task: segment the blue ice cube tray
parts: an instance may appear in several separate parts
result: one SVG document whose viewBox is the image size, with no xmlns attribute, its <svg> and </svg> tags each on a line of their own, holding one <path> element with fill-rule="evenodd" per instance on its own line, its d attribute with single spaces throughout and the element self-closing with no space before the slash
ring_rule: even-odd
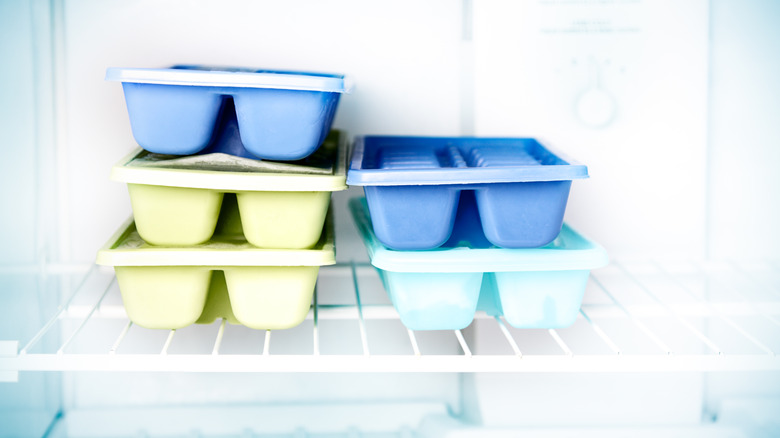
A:
<svg viewBox="0 0 780 438">
<path fill-rule="evenodd" d="M 531 138 L 454 138 L 368 136 L 356 138 L 347 180 L 348 185 L 363 186 L 376 234 L 380 242 L 395 250 L 422 250 L 458 244 L 452 230 L 457 226 L 459 205 L 465 197 L 473 197 L 476 201 L 468 204 L 479 212 L 472 225 L 481 228 L 487 240 L 494 245 L 507 248 L 531 248 L 549 244 L 560 233 L 572 179 L 588 178 L 587 167 L 552 150 Z"/>
<path fill-rule="evenodd" d="M 399 251 L 390 249 L 379 240 L 371 224 L 371 214 L 364 198 L 350 199 L 350 209 L 369 254 L 370 262 L 377 270 L 388 294 L 404 325 L 413 330 L 455 330 L 464 328 L 470 324 L 477 309 L 494 316 L 503 315 L 508 323 L 517 328 L 560 328 L 569 326 L 575 321 L 580 307 L 590 270 L 608 264 L 607 251 L 564 224 L 560 233 L 552 242 L 540 248 L 510 249 L 491 246 L 477 228 L 457 229 L 460 241 L 457 245 L 422 251 Z"/>
<path fill-rule="evenodd" d="M 194 66 L 176 66 L 166 69 L 122 68 L 108 68 L 105 80 L 122 82 L 133 135 L 140 146 L 150 152 L 173 155 L 189 155 L 199 153 L 225 152 L 250 158 L 276 160 L 297 160 L 305 158 L 318 148 L 331 128 L 341 94 L 351 91 L 344 76 L 331 74 Z M 224 149 L 222 145 L 215 143 L 218 125 L 226 125 L 240 133 L 241 147 L 238 151 Z"/>
</svg>

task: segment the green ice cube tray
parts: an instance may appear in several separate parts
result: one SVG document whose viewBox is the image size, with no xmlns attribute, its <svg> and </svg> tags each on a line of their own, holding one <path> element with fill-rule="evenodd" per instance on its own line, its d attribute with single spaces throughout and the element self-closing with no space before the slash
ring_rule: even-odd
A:
<svg viewBox="0 0 780 438">
<path fill-rule="evenodd" d="M 183 157 L 154 154 L 138 148 L 118 162 L 112 169 L 111 180 L 127 183 L 138 234 L 149 244 L 167 246 L 184 246 L 201 244 L 209 240 L 214 233 L 224 204 L 237 202 L 242 230 L 247 241 L 256 247 L 297 249 L 310 248 L 318 242 L 330 201 L 331 192 L 346 189 L 346 136 L 334 130 L 322 146 L 314 154 L 303 160 L 287 163 L 248 159 L 220 153 Z"/>
<path fill-rule="evenodd" d="M 309 310 L 320 266 L 335 264 L 335 254 L 332 221 L 329 214 L 319 239 L 311 249 L 262 249 L 252 245 L 239 235 L 217 232 L 208 242 L 190 247 L 163 247 L 150 245 L 142 239 L 132 219 L 128 219 L 97 254 L 97 264 L 114 267 L 124 306 L 131 321 L 143 327 L 158 329 L 178 329 L 194 323 L 211 323 L 218 318 L 224 318 L 231 323 L 239 323 L 255 329 L 275 330 L 294 327 L 304 320 Z"/>
</svg>

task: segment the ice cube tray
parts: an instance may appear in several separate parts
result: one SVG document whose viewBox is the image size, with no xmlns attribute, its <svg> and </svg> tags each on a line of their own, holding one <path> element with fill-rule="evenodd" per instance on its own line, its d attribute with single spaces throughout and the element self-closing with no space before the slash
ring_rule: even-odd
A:
<svg viewBox="0 0 780 438">
<path fill-rule="evenodd" d="M 307 158 L 293 163 L 279 163 L 242 158 L 219 153 L 186 157 L 153 154 L 138 148 L 117 163 L 111 171 L 111 180 L 127 183 L 134 215 L 140 236 L 151 245 L 183 246 L 200 244 L 210 239 L 219 222 L 223 232 L 231 231 L 235 234 L 243 234 L 250 243 L 258 247 L 298 249 L 311 247 L 319 240 L 332 192 L 346 189 L 346 145 L 343 134 L 334 131 L 319 150 Z"/>
<path fill-rule="evenodd" d="M 133 135 L 140 146 L 149 151 L 162 154 L 187 155 L 198 153 L 213 144 L 215 128 L 223 120 L 233 118 L 247 152 L 258 158 L 281 160 L 296 160 L 306 157 L 319 147 L 331 127 L 341 94 L 350 91 L 350 86 L 343 75 L 220 67 L 192 66 L 176 66 L 166 69 L 128 68 L 108 68 L 105 79 L 122 83 Z"/>
<path fill-rule="evenodd" d="M 490 245 L 477 227 L 463 227 L 455 231 L 459 238 L 457 245 L 424 251 L 402 251 L 392 250 L 380 242 L 373 230 L 368 206 L 364 198 L 350 199 L 350 209 L 367 248 L 371 263 L 378 271 L 386 290 L 404 325 L 413 330 L 458 330 L 470 325 L 477 310 L 482 310 L 493 316 L 503 315 L 507 322 L 517 328 L 559 328 L 571 325 L 576 319 L 582 300 L 590 270 L 605 265 L 608 261 L 606 251 L 565 224 L 556 239 L 542 248 L 515 249 L 499 248 Z M 462 207 L 460 213 L 473 213 L 473 209 Z"/>
<path fill-rule="evenodd" d="M 304 250 L 278 250 L 260 249 L 233 235 L 215 235 L 208 243 L 188 248 L 157 247 L 148 244 L 139 235 L 131 218 L 115 234 L 97 254 L 98 265 L 113 266 L 127 314 L 133 323 L 147 328 L 164 329 L 177 329 L 196 323 L 210 323 L 221 317 L 234 324 L 239 323 L 255 329 L 273 330 L 294 327 L 304 320 L 309 310 L 319 267 L 335 263 L 333 232 L 330 219 L 321 233 L 322 237 L 313 248 Z"/>
<path fill-rule="evenodd" d="M 552 241 L 560 232 L 572 179 L 588 178 L 587 167 L 542 145 L 533 138 L 456 138 L 367 136 L 356 139 L 346 184 L 363 186 L 377 238 L 390 248 L 401 250 L 419 250 L 436 248 L 447 242 L 454 227 L 459 200 L 465 192 L 473 190 L 484 234 L 494 245 L 509 248 L 523 248 L 543 246 Z"/>
</svg>

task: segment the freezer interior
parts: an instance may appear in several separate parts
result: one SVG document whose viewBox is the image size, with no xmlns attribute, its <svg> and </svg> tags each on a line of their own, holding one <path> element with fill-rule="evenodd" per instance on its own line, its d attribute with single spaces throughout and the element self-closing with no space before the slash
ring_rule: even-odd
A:
<svg viewBox="0 0 780 438">
<path fill-rule="evenodd" d="M 590 436 L 766 437 L 780 435 L 780 257 L 780 176 L 780 130 L 775 120 L 780 113 L 778 5 L 770 1 L 590 1 L 510 0 L 370 3 L 355 1 L 102 2 L 89 0 L 0 1 L 0 53 L 5 60 L 0 75 L 0 136 L 7 159 L 0 161 L 3 248 L 0 261 L 0 437 L 215 436 L 365 437 Z M 468 327 L 456 330 L 410 330 L 401 322 L 369 257 L 348 205 L 364 195 L 360 186 L 332 193 L 332 211 L 337 263 L 320 268 L 311 307 L 300 325 L 286 330 L 256 330 L 221 319 L 174 330 L 147 329 L 129 322 L 112 269 L 95 265 L 96 253 L 132 212 L 126 186 L 108 179 L 112 166 L 136 147 L 120 84 L 103 80 L 109 67 L 161 68 L 177 64 L 237 66 L 287 71 L 322 71 L 349 75 L 352 93 L 342 95 L 333 125 L 350 139 L 365 135 L 533 137 L 587 165 L 590 178 L 573 182 L 564 222 L 607 249 L 609 265 L 591 271 L 575 324 L 564 328 L 514 328 L 504 319 L 479 310 Z"/>
</svg>

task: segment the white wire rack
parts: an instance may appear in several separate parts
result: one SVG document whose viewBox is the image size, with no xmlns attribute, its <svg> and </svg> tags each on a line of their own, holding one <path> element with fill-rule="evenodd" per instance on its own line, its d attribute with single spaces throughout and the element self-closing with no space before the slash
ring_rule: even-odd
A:
<svg viewBox="0 0 780 438">
<path fill-rule="evenodd" d="M 726 371 L 780 370 L 780 270 L 776 262 L 665 262 L 623 262 L 592 272 L 578 320 L 571 328 L 542 330 L 511 328 L 503 319 L 478 312 L 473 323 L 465 330 L 422 332 L 407 330 L 390 304 L 372 267 L 364 264 L 339 264 L 321 269 L 317 290 L 307 320 L 295 329 L 263 332 L 218 321 L 211 325 L 198 325 L 167 331 L 144 329 L 127 320 L 114 276 L 93 266 L 71 293 L 64 293 L 62 303 L 30 339 L 0 341 L 0 377 L 13 381 L 19 371 L 89 371 L 272 372 L 607 372 Z"/>
</svg>

